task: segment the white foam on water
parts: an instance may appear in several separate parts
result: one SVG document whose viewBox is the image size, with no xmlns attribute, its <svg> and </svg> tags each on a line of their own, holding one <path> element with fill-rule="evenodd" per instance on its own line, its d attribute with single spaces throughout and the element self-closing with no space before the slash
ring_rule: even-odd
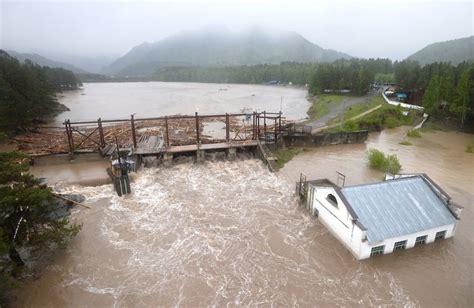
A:
<svg viewBox="0 0 474 308">
<path fill-rule="evenodd" d="M 123 306 L 144 304 L 211 306 L 256 305 L 320 305 L 362 306 L 377 305 L 415 306 L 415 304 L 389 273 L 379 273 L 363 263 L 356 261 L 336 242 L 322 225 L 300 208 L 294 195 L 294 183 L 288 183 L 275 174 L 270 173 L 259 160 L 246 160 L 231 162 L 207 162 L 203 164 L 180 164 L 168 169 L 154 168 L 140 171 L 132 186 L 133 195 L 122 198 L 116 196 L 111 186 L 87 187 L 74 186 L 56 187 L 64 193 L 80 193 L 86 196 L 86 201 L 91 203 L 105 198 L 109 200 L 97 222 L 100 226 L 97 240 L 101 246 L 99 255 L 84 250 L 73 256 L 64 285 L 79 287 L 84 291 L 99 296 L 106 294 L 112 296 L 116 305 Z M 326 246 L 327 242 L 336 247 Z"/>
</svg>

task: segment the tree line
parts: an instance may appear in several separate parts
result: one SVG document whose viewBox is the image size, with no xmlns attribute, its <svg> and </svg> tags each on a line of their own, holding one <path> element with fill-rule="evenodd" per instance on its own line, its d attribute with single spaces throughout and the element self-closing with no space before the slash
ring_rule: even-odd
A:
<svg viewBox="0 0 474 308">
<path fill-rule="evenodd" d="M 469 121 L 474 120 L 474 63 L 470 62 L 464 62 L 455 66 L 448 63 L 436 63 L 420 66 L 419 63 L 412 61 L 403 61 L 394 66 L 394 72 L 396 83 L 405 89 L 424 92 L 422 99 L 422 106 L 425 107 L 425 111 L 436 118 L 452 119 L 462 127 Z"/>
<path fill-rule="evenodd" d="M 365 95 L 369 90 L 369 86 L 376 74 L 384 74 L 391 73 L 393 69 L 392 62 L 388 59 L 342 59 L 331 63 L 309 63 L 283 62 L 279 64 L 269 64 L 213 67 L 195 66 L 173 66 L 160 68 L 151 75 L 151 80 L 162 81 L 191 82 L 231 83 L 262 84 L 274 81 L 282 83 L 291 83 L 297 85 L 308 85 L 311 94 L 317 94 L 322 92 L 326 89 L 335 90 L 349 90 L 356 95 Z"/>
<path fill-rule="evenodd" d="M 345 89 L 352 95 L 365 95 L 370 91 L 372 83 L 397 83 L 403 90 L 422 93 L 420 102 L 428 113 L 435 117 L 444 118 L 451 118 L 462 126 L 470 119 L 474 119 L 474 74 L 473 63 L 464 62 L 455 66 L 448 63 L 435 63 L 422 66 L 417 62 L 406 60 L 393 62 L 389 59 L 343 59 L 328 63 L 306 63 L 284 62 L 280 64 L 265 64 L 248 66 L 205 67 L 197 66 L 165 67 L 160 68 L 151 76 L 151 80 L 164 81 L 228 83 L 261 84 L 277 81 L 283 83 L 292 83 L 296 85 L 308 85 L 310 95 L 317 95 L 323 93 L 327 90 L 337 92 Z"/>
<path fill-rule="evenodd" d="M 28 60 L 23 63 L 12 57 L 2 50 L 0 50 L 0 130 L 11 131 L 16 131 L 23 130 L 33 124 L 35 120 L 41 120 L 53 115 L 58 112 L 59 104 L 55 97 L 56 92 L 71 89 L 76 89 L 81 83 L 71 71 L 65 69 L 59 68 L 42 67 Z"/>
</svg>

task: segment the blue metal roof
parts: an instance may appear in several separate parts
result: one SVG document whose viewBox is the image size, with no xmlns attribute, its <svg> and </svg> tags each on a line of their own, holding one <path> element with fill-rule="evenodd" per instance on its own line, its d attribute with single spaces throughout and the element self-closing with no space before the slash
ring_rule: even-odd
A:
<svg viewBox="0 0 474 308">
<path fill-rule="evenodd" d="M 367 228 L 367 238 L 369 242 L 377 242 L 386 239 L 406 235 L 425 230 L 454 223 L 456 220 L 445 205 L 421 176 L 415 176 L 413 177 L 403 178 L 372 184 L 348 187 L 342 188 L 341 191 L 357 216 L 359 221 Z"/>
</svg>

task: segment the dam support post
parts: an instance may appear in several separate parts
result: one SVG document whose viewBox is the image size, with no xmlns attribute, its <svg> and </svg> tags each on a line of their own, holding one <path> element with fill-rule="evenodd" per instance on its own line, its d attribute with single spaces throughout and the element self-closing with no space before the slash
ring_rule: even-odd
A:
<svg viewBox="0 0 474 308">
<path fill-rule="evenodd" d="M 203 150 L 199 150 L 199 148 L 196 152 L 196 161 L 197 163 L 201 163 L 205 161 L 205 151 Z"/>
<path fill-rule="evenodd" d="M 168 152 L 165 152 L 163 155 L 163 163 L 164 167 L 171 167 L 172 165 L 173 158 L 173 154 Z"/>
<path fill-rule="evenodd" d="M 233 147 L 232 147 L 227 150 L 227 159 L 230 160 L 235 160 L 236 158 L 237 152 L 237 148 Z"/>
</svg>

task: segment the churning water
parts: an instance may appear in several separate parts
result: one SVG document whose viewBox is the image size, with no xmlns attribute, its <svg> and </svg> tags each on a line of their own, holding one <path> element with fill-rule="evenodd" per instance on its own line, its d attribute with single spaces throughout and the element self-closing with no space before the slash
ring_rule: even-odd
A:
<svg viewBox="0 0 474 308">
<path fill-rule="evenodd" d="M 298 172 L 303 171 L 313 176 L 328 176 L 341 168 L 352 182 L 377 181 L 382 174 L 368 170 L 363 160 L 366 145 L 352 145 L 321 148 L 297 157 L 279 173 L 271 174 L 260 161 L 252 159 L 229 162 L 184 163 L 168 168 L 153 168 L 140 170 L 132 186 L 133 194 L 124 198 L 116 197 L 111 185 L 91 187 L 60 185 L 55 187 L 63 192 L 84 194 L 91 209 L 76 209 L 73 219 L 84 224 L 83 229 L 65 253 L 61 253 L 43 271 L 38 279 L 27 284 L 18 295 L 18 304 L 30 306 L 227 306 L 366 306 L 375 305 L 400 306 L 468 306 L 472 304 L 473 269 L 472 240 L 472 182 L 472 158 L 460 147 L 471 138 L 456 139 L 452 134 L 425 135 L 411 150 L 398 145 L 397 135 L 405 135 L 401 132 L 371 135 L 368 145 L 398 151 L 402 163 L 410 172 L 416 161 L 424 172 L 429 164 L 423 162 L 434 148 L 438 151 L 430 155 L 437 164 L 430 175 L 454 195 L 454 199 L 466 207 L 455 238 L 362 262 L 357 261 L 319 222 L 300 207 L 293 193 Z M 440 164 L 446 155 L 465 165 L 461 166 L 455 162 Z M 443 140 L 457 146 L 441 148 L 435 143 Z"/>
</svg>

